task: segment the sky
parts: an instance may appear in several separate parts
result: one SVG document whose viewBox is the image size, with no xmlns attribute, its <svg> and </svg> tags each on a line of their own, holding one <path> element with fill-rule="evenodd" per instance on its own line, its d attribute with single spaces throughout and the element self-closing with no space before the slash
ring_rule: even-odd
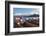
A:
<svg viewBox="0 0 46 36">
<path fill-rule="evenodd" d="M 34 9 L 30 8 L 13 8 L 13 14 L 16 15 L 28 14 L 38 13 L 38 10 L 37 12 L 35 11 L 34 13 Z M 35 10 L 36 10 L 36 9 L 35 8 Z"/>
</svg>

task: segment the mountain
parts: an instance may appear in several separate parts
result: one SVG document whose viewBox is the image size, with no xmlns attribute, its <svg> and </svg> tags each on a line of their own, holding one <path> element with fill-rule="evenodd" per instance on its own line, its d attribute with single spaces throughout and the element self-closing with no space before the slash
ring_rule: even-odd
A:
<svg viewBox="0 0 46 36">
<path fill-rule="evenodd" d="M 29 15 L 29 17 L 39 17 L 39 15 L 37 14 L 32 14 L 34 15 Z"/>
<path fill-rule="evenodd" d="M 26 14 L 28 15 L 15 15 L 18 16 L 29 17 L 39 17 L 39 14 L 30 14 L 32 15 Z"/>
</svg>

